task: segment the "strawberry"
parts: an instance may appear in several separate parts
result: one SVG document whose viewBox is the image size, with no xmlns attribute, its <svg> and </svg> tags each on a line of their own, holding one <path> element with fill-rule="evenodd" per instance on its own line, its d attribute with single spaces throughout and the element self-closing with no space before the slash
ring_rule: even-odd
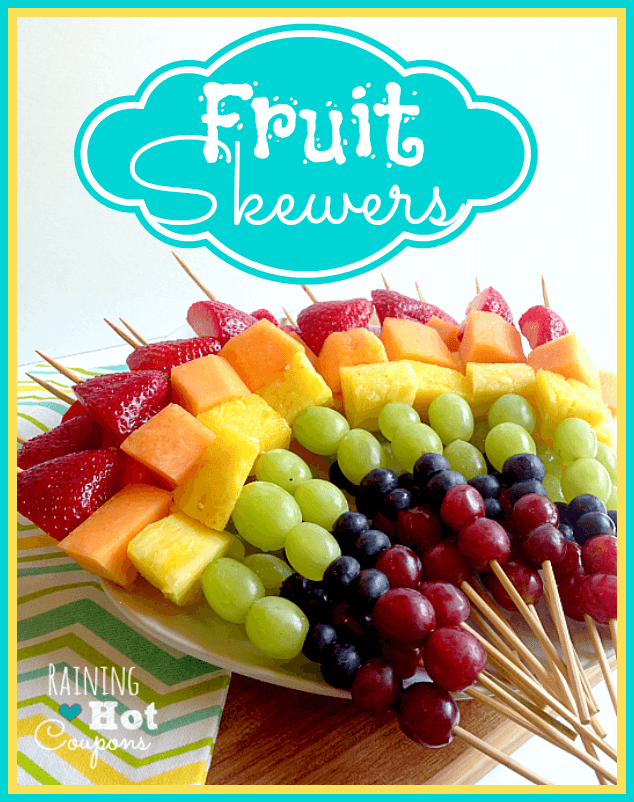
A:
<svg viewBox="0 0 634 802">
<path fill-rule="evenodd" d="M 158 370 L 170 375 L 171 368 L 189 361 L 211 354 L 217 354 L 221 348 L 220 342 L 215 337 L 201 337 L 156 343 L 137 348 L 127 357 L 126 362 L 130 370 Z"/>
<path fill-rule="evenodd" d="M 125 455 L 114 450 L 94 450 L 65 455 L 29 468 L 17 476 L 17 511 L 30 520 L 48 534 L 60 541 L 86 519 L 119 489 L 126 460 Z"/>
<path fill-rule="evenodd" d="M 280 327 L 282 331 L 288 334 L 295 334 L 301 337 L 301 332 L 299 328 L 290 324 L 285 324 Z"/>
<path fill-rule="evenodd" d="M 85 408 L 79 400 L 72 403 L 62 417 L 62 423 L 69 420 L 76 416 L 85 415 L 87 414 Z"/>
<path fill-rule="evenodd" d="M 365 328 L 372 314 L 373 306 L 371 302 L 362 298 L 343 301 L 319 302 L 308 307 L 300 312 L 297 319 L 302 338 L 317 356 L 325 340 L 331 332 L 342 331 L 347 331 L 354 328 Z"/>
<path fill-rule="evenodd" d="M 23 469 L 69 454 L 100 448 L 103 431 L 100 425 L 84 413 L 62 423 L 50 430 L 29 440 L 17 453 L 17 466 Z"/>
<path fill-rule="evenodd" d="M 538 305 L 530 308 L 520 317 L 519 326 L 521 331 L 533 349 L 550 341 L 569 333 L 563 320 L 557 313 L 543 305 Z"/>
<path fill-rule="evenodd" d="M 202 301 L 193 304 L 189 309 L 187 315 L 187 320 L 189 324 L 199 337 L 211 336 L 217 338 L 222 346 L 230 339 L 256 322 L 256 318 L 241 311 L 228 304 L 216 301 Z"/>
<path fill-rule="evenodd" d="M 438 307 L 432 304 L 426 304 L 431 309 L 432 315 L 444 321 L 456 326 L 460 325 L 456 320 L 447 313 L 442 310 Z"/>
<path fill-rule="evenodd" d="M 382 289 L 372 291 L 372 297 L 381 325 L 387 317 L 414 320 L 426 324 L 434 314 L 431 305 L 401 294 L 392 290 Z"/>
<path fill-rule="evenodd" d="M 119 444 L 133 431 L 170 403 L 171 397 L 170 378 L 160 371 L 138 371 L 107 374 L 92 378 L 76 386 L 75 392 L 90 414 L 108 430 Z"/>
<path fill-rule="evenodd" d="M 277 320 L 269 310 L 262 308 L 251 313 L 251 316 L 258 320 L 265 319 L 272 323 L 279 328 L 279 324 Z"/>
<path fill-rule="evenodd" d="M 494 313 L 500 316 L 510 324 L 514 326 L 513 317 L 510 308 L 499 292 L 492 287 L 488 287 L 480 292 L 468 305 L 465 313 L 467 317 L 471 311 L 485 311 Z"/>
</svg>

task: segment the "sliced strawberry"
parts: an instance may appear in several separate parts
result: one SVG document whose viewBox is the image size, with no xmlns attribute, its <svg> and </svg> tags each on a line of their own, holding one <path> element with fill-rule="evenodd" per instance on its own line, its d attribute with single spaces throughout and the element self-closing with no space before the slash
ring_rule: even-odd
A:
<svg viewBox="0 0 634 802">
<path fill-rule="evenodd" d="M 30 520 L 48 534 L 58 540 L 62 539 L 86 519 L 119 489 L 126 461 L 125 454 L 112 450 L 95 450 L 66 455 L 31 467 L 17 476 L 17 511 Z"/>
<path fill-rule="evenodd" d="M 297 319 L 302 338 L 317 356 L 325 340 L 332 332 L 347 331 L 354 328 L 364 328 L 369 322 L 373 309 L 372 303 L 366 299 L 358 298 L 345 301 L 318 302 L 308 307 L 300 312 Z"/>
<path fill-rule="evenodd" d="M 75 392 L 90 414 L 108 430 L 119 444 L 133 431 L 170 403 L 171 397 L 170 379 L 160 371 L 138 371 L 102 375 L 88 380 L 75 387 Z"/>
<path fill-rule="evenodd" d="M 513 317 L 510 308 L 500 293 L 492 287 L 488 287 L 480 292 L 468 305 L 465 313 L 467 317 L 471 311 L 482 311 L 491 312 L 499 315 L 510 324 L 514 326 Z"/>
<path fill-rule="evenodd" d="M 82 403 L 77 399 L 68 409 L 64 414 L 62 418 L 63 422 L 70 420 L 76 416 L 82 416 L 87 414 L 85 409 Z"/>
<path fill-rule="evenodd" d="M 426 304 L 432 311 L 432 315 L 446 322 L 456 326 L 460 325 L 456 320 L 447 313 L 442 310 L 438 307 L 432 304 Z"/>
<path fill-rule="evenodd" d="M 126 362 L 130 370 L 158 370 L 170 374 L 171 368 L 189 361 L 211 354 L 217 354 L 221 348 L 219 340 L 214 337 L 200 337 L 195 338 L 155 343 L 137 348 L 127 357 Z"/>
<path fill-rule="evenodd" d="M 23 469 L 69 454 L 100 448 L 103 431 L 100 425 L 84 412 L 84 414 L 75 416 L 50 430 L 29 440 L 17 453 L 17 466 Z"/>
<path fill-rule="evenodd" d="M 193 304 L 189 309 L 187 315 L 187 321 L 194 331 L 201 337 L 211 336 L 217 338 L 222 346 L 230 339 L 256 322 L 256 318 L 241 311 L 228 304 L 216 301 L 202 301 Z"/>
<path fill-rule="evenodd" d="M 372 297 L 381 325 L 387 317 L 414 320 L 426 324 L 434 314 L 433 309 L 431 305 L 401 294 L 392 290 L 381 289 L 372 291 Z"/>
<path fill-rule="evenodd" d="M 533 349 L 550 341 L 568 334 L 568 330 L 562 318 L 554 311 L 542 305 L 530 307 L 522 316 L 519 322 L 520 329 Z"/>
<path fill-rule="evenodd" d="M 262 308 L 251 313 L 251 316 L 258 320 L 265 319 L 279 327 L 279 323 L 272 313 L 266 309 Z"/>
<path fill-rule="evenodd" d="M 301 332 L 299 328 L 295 326 L 289 324 L 285 324 L 280 327 L 283 332 L 290 334 L 295 334 L 301 337 Z"/>
<path fill-rule="evenodd" d="M 156 479 L 150 470 L 138 462 L 130 456 L 126 456 L 126 460 L 121 482 L 121 486 L 123 487 L 129 484 L 142 484 L 157 485 Z"/>
</svg>

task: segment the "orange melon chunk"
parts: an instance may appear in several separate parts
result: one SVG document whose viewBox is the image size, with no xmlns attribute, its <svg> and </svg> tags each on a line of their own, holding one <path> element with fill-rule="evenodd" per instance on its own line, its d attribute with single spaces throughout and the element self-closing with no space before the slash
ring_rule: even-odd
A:
<svg viewBox="0 0 634 802">
<path fill-rule="evenodd" d="M 270 381 L 274 373 L 281 371 L 287 368 L 296 353 L 304 353 L 304 346 L 264 318 L 231 339 L 225 344 L 220 353 L 232 366 L 249 389 L 255 392 Z"/>
<path fill-rule="evenodd" d="M 494 363 L 514 363 L 527 362 L 523 350 L 520 332 L 500 316 L 494 313 L 482 311 L 472 311 L 468 317 L 459 350 L 460 358 L 465 365 L 471 362 Z"/>
<path fill-rule="evenodd" d="M 395 318 L 386 318 L 383 323 L 381 338 L 390 361 L 405 360 L 412 360 L 447 368 L 456 369 L 456 360 L 436 329 L 415 321 Z"/>
<path fill-rule="evenodd" d="M 444 342 L 452 353 L 458 351 L 460 345 L 460 341 L 458 338 L 459 327 L 449 322 L 435 316 L 432 316 L 426 325 L 436 329 Z"/>
<path fill-rule="evenodd" d="M 288 332 L 288 336 L 297 341 L 304 348 L 305 354 L 308 359 L 314 368 L 317 370 L 318 360 L 317 356 L 315 354 L 296 332 Z"/>
<path fill-rule="evenodd" d="M 591 387 L 600 391 L 601 385 L 598 372 L 592 363 L 586 351 L 575 333 L 570 333 L 546 343 L 532 350 L 528 357 L 528 362 L 536 371 L 540 368 L 580 381 Z"/>
<path fill-rule="evenodd" d="M 209 355 L 172 368 L 171 375 L 173 401 L 183 407 L 195 417 L 227 399 L 243 397 L 250 394 L 249 389 L 231 366 L 223 357 L 216 355 Z"/>
<path fill-rule="evenodd" d="M 121 445 L 121 450 L 152 471 L 171 489 L 183 484 L 195 475 L 204 462 L 207 450 L 215 438 L 215 434 L 206 426 L 177 404 L 170 404 L 127 437 Z"/>
<path fill-rule="evenodd" d="M 617 373 L 599 369 L 598 372 L 601 385 L 602 396 L 604 403 L 608 406 L 613 417 L 617 417 Z"/>
<path fill-rule="evenodd" d="M 362 364 L 386 363 L 388 359 L 384 345 L 374 333 L 364 328 L 357 328 L 342 332 L 333 332 L 326 338 L 319 355 L 317 369 L 334 393 L 341 393 L 340 368 L 344 366 L 354 366 Z"/>
<path fill-rule="evenodd" d="M 138 484 L 125 486 L 59 543 L 60 548 L 86 570 L 129 589 L 139 573 L 127 556 L 127 548 L 132 539 L 149 525 L 167 516 L 172 500 L 171 492 L 149 485 Z"/>
</svg>

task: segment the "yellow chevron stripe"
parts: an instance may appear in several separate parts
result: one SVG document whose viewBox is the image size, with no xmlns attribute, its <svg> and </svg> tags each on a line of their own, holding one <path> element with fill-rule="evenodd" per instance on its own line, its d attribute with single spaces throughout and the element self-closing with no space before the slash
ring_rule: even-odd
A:
<svg viewBox="0 0 634 802">
<path fill-rule="evenodd" d="M 39 536 L 34 536 L 18 539 L 17 544 L 17 550 L 26 550 L 46 547 L 58 544 L 58 541 L 47 535 L 37 535 Z"/>
</svg>

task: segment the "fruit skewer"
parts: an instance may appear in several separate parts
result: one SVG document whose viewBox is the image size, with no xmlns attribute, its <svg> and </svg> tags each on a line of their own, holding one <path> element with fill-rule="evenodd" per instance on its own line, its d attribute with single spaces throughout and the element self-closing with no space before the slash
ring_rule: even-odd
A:
<svg viewBox="0 0 634 802">
<path fill-rule="evenodd" d="M 121 323 L 125 326 L 135 339 L 142 345 L 149 345 L 148 341 L 139 334 L 131 325 L 121 318 L 119 318 Z"/>
<path fill-rule="evenodd" d="M 17 442 L 21 445 L 25 445 L 27 441 L 27 440 L 23 438 L 19 435 L 17 435 Z"/>
<path fill-rule="evenodd" d="M 391 288 L 387 280 L 385 275 L 382 273 L 381 275 L 382 279 L 385 289 L 389 291 Z"/>
<path fill-rule="evenodd" d="M 61 374 L 75 384 L 83 383 L 84 379 L 82 378 L 72 371 L 64 366 L 53 358 L 47 356 L 40 351 L 36 351 L 37 354 Z"/>
<path fill-rule="evenodd" d="M 210 291 L 196 274 L 187 265 L 178 254 L 172 251 L 172 254 L 185 272 L 211 301 L 217 301 L 216 296 Z"/>
<path fill-rule="evenodd" d="M 65 403 L 71 405 L 76 402 L 72 397 L 62 391 L 51 383 L 47 382 L 32 374 L 27 373 L 26 376 L 40 386 Z"/>
<path fill-rule="evenodd" d="M 301 287 L 308 296 L 310 299 L 312 303 L 319 303 L 318 299 L 308 285 L 304 284 L 300 284 Z"/>
<path fill-rule="evenodd" d="M 109 327 L 125 342 L 134 349 L 140 347 L 138 343 L 134 340 L 129 335 L 124 332 L 118 327 L 107 319 L 105 317 L 104 320 Z"/>
</svg>

